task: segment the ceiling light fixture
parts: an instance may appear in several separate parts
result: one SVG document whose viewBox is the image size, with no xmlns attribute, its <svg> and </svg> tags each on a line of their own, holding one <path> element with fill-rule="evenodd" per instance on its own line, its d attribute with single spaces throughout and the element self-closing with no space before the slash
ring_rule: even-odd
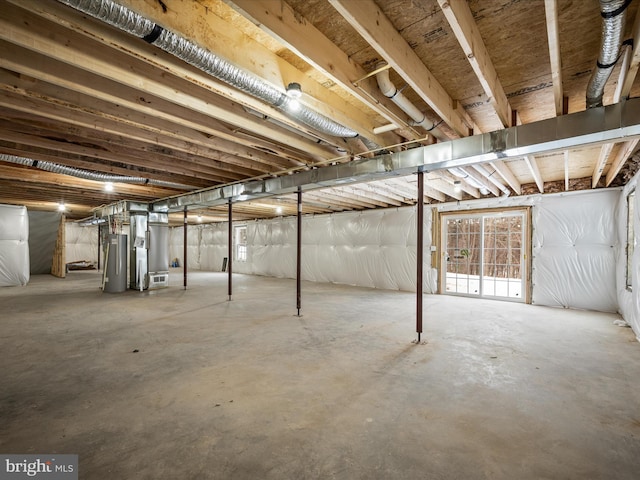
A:
<svg viewBox="0 0 640 480">
<path fill-rule="evenodd" d="M 276 213 L 277 215 L 281 215 L 283 211 L 282 207 L 278 206 L 277 208 L 276 206 Z"/>
<path fill-rule="evenodd" d="M 113 183 L 111 182 L 106 182 L 104 185 L 104 190 L 108 192 L 112 192 L 114 189 Z"/>
<path fill-rule="evenodd" d="M 457 180 L 455 181 L 454 182 L 454 190 L 457 194 L 458 193 L 461 191 L 461 181 Z"/>
<path fill-rule="evenodd" d="M 202 215 L 197 215 L 197 222 L 201 223 L 202 221 Z"/>
<path fill-rule="evenodd" d="M 58 211 L 63 212 L 67 209 L 66 208 L 65 204 L 61 202 L 61 203 L 58 204 L 58 208 L 57 206 Z"/>
<path fill-rule="evenodd" d="M 286 90 L 286 94 L 289 100 L 286 104 L 287 108 L 293 111 L 297 111 L 300 107 L 300 101 L 298 100 L 302 97 L 302 92 L 300 84 L 295 82 L 288 83 Z"/>
</svg>

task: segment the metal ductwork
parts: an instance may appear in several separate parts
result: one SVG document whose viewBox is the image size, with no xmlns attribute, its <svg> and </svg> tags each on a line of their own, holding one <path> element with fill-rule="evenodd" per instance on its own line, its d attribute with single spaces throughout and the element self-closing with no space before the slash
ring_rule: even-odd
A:
<svg viewBox="0 0 640 480">
<path fill-rule="evenodd" d="M 58 164 L 52 162 L 35 160 L 33 159 L 4 154 L 0 154 L 0 161 L 36 168 L 53 173 L 67 175 L 88 180 L 103 182 L 149 185 L 184 190 L 194 190 L 197 188 L 181 184 L 166 181 L 130 176 L 123 176 L 94 172 Z"/>
<path fill-rule="evenodd" d="M 394 153 L 306 171 L 280 177 L 222 186 L 158 200 L 152 204 L 152 211 L 165 212 L 200 208 L 204 205 L 226 205 L 229 201 L 238 202 L 315 189 L 407 175 L 420 171 L 432 171 L 462 167 L 499 160 L 518 159 L 524 156 L 565 150 L 581 146 L 623 141 L 640 137 L 640 97 L 607 106 L 596 108 L 496 131 L 429 145 Z"/>
<path fill-rule="evenodd" d="M 597 62 L 596 68 L 591 75 L 586 92 L 586 104 L 587 108 L 599 107 L 603 105 L 603 98 L 605 85 L 610 76 L 619 57 L 624 32 L 626 13 L 626 9 L 632 0 L 600 0 L 601 13 L 602 19 L 602 30 L 601 47 Z"/>
<path fill-rule="evenodd" d="M 59 0 L 60 2 L 133 35 L 137 36 L 205 72 L 219 80 L 232 86 L 279 109 L 289 116 L 324 134 L 344 138 L 358 138 L 358 133 L 303 105 L 291 106 L 294 99 L 266 82 L 261 78 L 237 67 L 226 60 L 174 33 L 165 29 L 125 7 L 117 4 L 110 0 Z M 379 148 L 379 146 L 370 140 L 368 144 Z"/>
<path fill-rule="evenodd" d="M 449 139 L 441 130 L 437 128 L 437 124 L 431 121 L 400 91 L 396 87 L 390 80 L 388 69 L 382 69 L 376 75 L 376 79 L 380 90 L 386 97 L 390 99 L 410 117 L 413 121 L 412 125 L 421 127 L 430 133 L 440 141 L 448 141 Z"/>
</svg>

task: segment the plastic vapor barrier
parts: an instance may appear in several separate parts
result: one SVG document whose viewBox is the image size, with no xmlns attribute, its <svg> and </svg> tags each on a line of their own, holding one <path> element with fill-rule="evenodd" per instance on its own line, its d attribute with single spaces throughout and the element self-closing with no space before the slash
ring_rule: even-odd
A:
<svg viewBox="0 0 640 480">
<path fill-rule="evenodd" d="M 615 214 L 620 192 L 616 189 L 543 196 L 533 211 L 533 304 L 557 306 L 612 312 L 616 312 L 618 306 L 615 284 L 615 271 L 618 236 L 615 226 Z"/>
<path fill-rule="evenodd" d="M 302 234 L 302 280 L 337 283 L 377 288 L 416 291 L 416 210 L 414 206 L 405 208 L 341 213 L 303 217 Z M 292 217 L 246 222 L 234 222 L 234 226 L 247 225 L 247 262 L 234 258 L 233 272 L 294 279 L 296 267 L 297 218 Z M 189 259 L 189 268 L 198 268 L 208 271 L 221 271 L 223 258 L 228 256 L 228 236 L 227 223 L 188 227 L 195 232 L 200 232 L 198 248 L 195 243 L 196 234 L 189 233 L 189 255 L 199 260 Z M 436 271 L 430 267 L 430 255 L 425 253 L 424 290 L 427 294 L 436 291 Z M 171 258 L 182 258 L 182 228 L 178 227 L 171 230 Z M 430 210 L 426 210 L 424 228 L 425 252 L 429 252 L 431 237 L 431 219 Z"/>
<path fill-rule="evenodd" d="M 625 186 L 618 199 L 617 222 L 617 234 L 620 240 L 620 246 L 617 250 L 616 277 L 616 286 L 619 312 L 627 323 L 633 328 L 636 337 L 640 342 L 640 248 L 636 242 L 630 264 L 631 270 L 630 274 L 631 280 L 631 285 L 627 286 L 627 255 L 628 247 L 627 243 L 628 227 L 628 197 L 631 192 L 636 191 L 633 204 L 633 230 L 637 239 L 640 234 L 640 193 L 636 190 L 639 173 Z"/>
<path fill-rule="evenodd" d="M 188 225 L 187 230 L 187 253 L 188 261 L 187 265 L 188 269 L 201 270 L 208 270 L 207 268 L 203 268 L 200 263 L 201 235 L 202 225 Z M 170 228 L 170 266 L 176 258 L 181 268 L 184 263 L 184 232 L 183 227 Z"/>
<path fill-rule="evenodd" d="M 74 262 L 87 261 L 97 265 L 98 259 L 98 226 L 82 226 L 76 223 L 71 222 L 67 222 L 65 226 L 65 236 L 66 262 Z"/>
<path fill-rule="evenodd" d="M 6 205 L 0 205 L 0 286 L 14 286 L 25 285 L 29 282 L 30 276 L 29 247 L 28 243 L 29 237 L 29 221 L 26 207 Z"/>
<path fill-rule="evenodd" d="M 228 248 L 227 244 L 228 238 L 228 223 L 223 223 L 205 225 L 201 227 L 200 262 L 201 268 L 210 271 L 222 271 L 223 259 L 228 256 Z M 233 270 L 242 273 L 237 268 L 237 264 L 234 263 Z"/>
</svg>

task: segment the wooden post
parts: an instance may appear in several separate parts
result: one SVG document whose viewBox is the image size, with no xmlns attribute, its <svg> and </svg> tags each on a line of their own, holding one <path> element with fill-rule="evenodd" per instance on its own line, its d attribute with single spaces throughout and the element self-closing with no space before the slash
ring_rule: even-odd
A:
<svg viewBox="0 0 640 480">
<path fill-rule="evenodd" d="M 65 215 L 62 213 L 57 236 L 52 263 L 51 274 L 62 279 L 66 277 L 66 262 L 65 239 Z"/>
</svg>

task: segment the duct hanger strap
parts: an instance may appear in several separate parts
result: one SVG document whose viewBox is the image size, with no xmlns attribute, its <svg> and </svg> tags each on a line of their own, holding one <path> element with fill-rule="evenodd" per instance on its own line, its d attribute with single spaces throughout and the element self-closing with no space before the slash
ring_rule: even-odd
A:
<svg viewBox="0 0 640 480">
<path fill-rule="evenodd" d="M 143 37 L 141 38 L 145 41 L 150 44 L 151 44 L 156 41 L 161 34 L 163 30 L 163 28 L 157 24 L 155 24 L 152 31 Z"/>
<path fill-rule="evenodd" d="M 603 64 L 598 60 L 596 63 L 598 68 L 603 69 L 609 69 L 614 67 L 620 57 L 618 56 L 614 62 L 607 64 Z"/>
<path fill-rule="evenodd" d="M 602 18 L 607 19 L 615 18 L 617 16 L 623 13 L 633 0 L 625 0 L 624 4 L 623 4 L 618 8 L 610 12 L 601 11 L 601 14 Z"/>
</svg>

